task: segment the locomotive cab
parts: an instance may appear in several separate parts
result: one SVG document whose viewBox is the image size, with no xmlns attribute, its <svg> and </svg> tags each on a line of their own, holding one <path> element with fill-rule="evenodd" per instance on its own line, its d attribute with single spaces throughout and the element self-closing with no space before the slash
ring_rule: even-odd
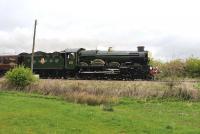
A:
<svg viewBox="0 0 200 134">
<path fill-rule="evenodd" d="M 67 49 L 61 52 L 62 53 L 64 53 L 65 57 L 65 69 L 70 70 L 75 70 L 77 66 L 79 61 L 78 56 L 78 55 L 80 51 L 81 51 L 86 49 L 80 48 L 76 49 Z"/>
<path fill-rule="evenodd" d="M 73 70 L 75 68 L 76 64 L 76 58 L 77 56 L 75 55 L 78 55 L 74 52 L 68 52 L 70 53 L 65 53 L 65 68 L 71 70 Z"/>
</svg>

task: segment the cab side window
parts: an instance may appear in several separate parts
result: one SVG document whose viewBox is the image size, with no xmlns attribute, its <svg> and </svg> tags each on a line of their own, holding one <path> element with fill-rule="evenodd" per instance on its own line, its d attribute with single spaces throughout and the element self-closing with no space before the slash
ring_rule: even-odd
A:
<svg viewBox="0 0 200 134">
<path fill-rule="evenodd" d="M 69 53 L 68 58 L 70 60 L 76 59 L 75 58 L 75 54 L 73 53 Z"/>
</svg>

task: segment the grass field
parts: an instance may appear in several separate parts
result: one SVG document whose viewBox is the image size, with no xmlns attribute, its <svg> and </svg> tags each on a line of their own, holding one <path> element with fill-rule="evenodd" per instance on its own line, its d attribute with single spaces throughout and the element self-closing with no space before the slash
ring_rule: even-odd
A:
<svg viewBox="0 0 200 134">
<path fill-rule="evenodd" d="M 41 80 L 26 87 L 22 90 L 29 93 L 37 93 L 43 95 L 49 95 L 62 97 L 64 99 L 71 102 L 76 102 L 84 104 L 92 105 L 96 105 L 119 101 L 118 98 L 125 97 L 135 98 L 140 99 L 147 99 L 152 98 L 157 99 L 176 98 L 181 100 L 185 100 L 200 101 L 200 94 L 199 85 L 195 82 L 191 82 L 183 81 L 185 82 L 173 81 L 166 82 L 148 81 L 112 81 L 90 80 L 64 80 L 49 79 L 45 80 Z M 0 89 L 9 90 L 20 90 L 15 88 L 17 86 L 13 86 L 4 79 L 0 79 Z"/>
<path fill-rule="evenodd" d="M 101 106 L 90 106 L 82 104 L 69 103 L 57 97 L 44 96 L 38 95 L 19 92 L 11 92 L 0 91 L 0 133 L 5 134 L 28 134 L 39 133 L 43 134 L 50 133 L 54 134 L 67 133 L 72 134 L 76 133 L 91 134 L 95 133 L 100 134 L 125 134 L 129 133 L 146 134 L 196 134 L 200 133 L 200 102 L 195 102 L 166 100 L 162 101 L 153 99 L 148 101 L 142 100 L 135 100 L 126 98 L 120 99 L 119 103 L 113 107 L 114 111 L 111 112 L 102 110 Z"/>
</svg>

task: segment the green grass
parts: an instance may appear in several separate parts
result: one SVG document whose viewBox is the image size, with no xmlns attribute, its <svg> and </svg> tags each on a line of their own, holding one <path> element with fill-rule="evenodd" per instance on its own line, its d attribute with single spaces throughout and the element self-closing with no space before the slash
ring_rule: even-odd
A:
<svg viewBox="0 0 200 134">
<path fill-rule="evenodd" d="M 135 133 L 140 134 L 172 134 L 170 133 L 179 134 L 200 134 L 200 102 L 174 101 L 167 101 L 153 100 L 147 101 L 139 100 L 135 100 L 128 98 L 121 99 L 118 105 L 113 106 L 114 111 L 106 111 L 102 110 L 101 106 L 92 106 L 70 103 L 66 102 L 59 98 L 49 96 L 45 96 L 15 92 L 10 92 L 0 91 L 0 133 L 5 134 L 25 134 L 29 133 L 44 134 L 50 133 L 55 134 L 65 133 L 80 134 L 119 134 Z"/>
</svg>

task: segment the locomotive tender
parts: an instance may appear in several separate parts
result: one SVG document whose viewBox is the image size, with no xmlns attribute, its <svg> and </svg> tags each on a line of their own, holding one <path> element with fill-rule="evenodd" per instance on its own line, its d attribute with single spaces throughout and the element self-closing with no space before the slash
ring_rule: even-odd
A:
<svg viewBox="0 0 200 134">
<path fill-rule="evenodd" d="M 154 77 L 150 73 L 150 68 L 149 64 L 148 51 L 145 51 L 143 46 L 138 46 L 138 51 L 111 51 L 111 48 L 107 51 L 91 50 L 86 50 L 82 48 L 74 49 L 67 49 L 63 51 L 59 52 L 47 53 L 39 51 L 34 53 L 34 62 L 33 69 L 34 73 L 39 74 L 41 78 L 65 78 L 88 79 L 111 79 L 122 80 L 147 79 L 151 79 Z M 31 54 L 26 53 L 22 53 L 16 56 L 17 65 L 23 65 L 26 67 L 31 67 Z M 1 70 L 1 63 L 0 65 L 0 72 Z"/>
</svg>

